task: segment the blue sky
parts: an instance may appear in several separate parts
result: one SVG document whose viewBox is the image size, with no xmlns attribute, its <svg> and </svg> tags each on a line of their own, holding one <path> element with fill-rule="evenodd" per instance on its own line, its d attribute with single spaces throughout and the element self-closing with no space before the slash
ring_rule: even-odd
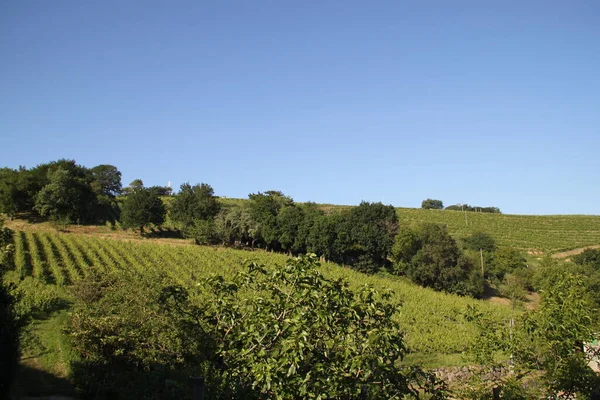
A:
<svg viewBox="0 0 600 400">
<path fill-rule="evenodd" d="M 298 200 L 357 205 L 361 200 L 380 201 L 397 206 L 418 207 L 424 198 L 442 199 L 446 205 L 462 202 L 499 208 L 507 214 L 600 214 L 600 1 L 581 1 L 275 1 L 20 1 L 0 3 L 0 166 L 31 166 L 60 158 L 71 158 L 89 167 L 104 163 L 116 165 L 122 172 L 124 185 L 139 177 L 148 185 L 208 182 L 221 196 L 246 197 L 248 193 L 278 189 Z"/>
</svg>

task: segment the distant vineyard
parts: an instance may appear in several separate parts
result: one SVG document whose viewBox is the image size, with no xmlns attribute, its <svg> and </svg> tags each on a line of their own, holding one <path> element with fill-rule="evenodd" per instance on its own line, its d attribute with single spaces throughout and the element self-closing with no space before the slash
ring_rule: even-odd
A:
<svg viewBox="0 0 600 400">
<path fill-rule="evenodd" d="M 90 236 L 41 232 L 17 232 L 15 239 L 16 252 L 15 256 L 16 270 L 22 276 L 32 276 L 48 284 L 66 286 L 89 274 L 93 270 L 100 272 L 111 270 L 134 270 L 141 274 L 151 270 L 160 271 L 179 284 L 190 285 L 203 276 L 211 274 L 233 275 L 246 258 L 266 264 L 284 263 L 288 257 L 279 254 L 194 246 L 176 246 L 153 243 L 142 243 L 96 238 Z M 324 273 L 331 278 L 345 278 L 354 286 L 369 284 L 382 288 L 389 288 L 395 291 L 394 301 L 403 302 L 401 313 L 397 316 L 405 329 L 407 342 L 412 350 L 417 352 L 451 354 L 462 352 L 472 339 L 475 328 L 464 320 L 463 314 L 469 304 L 484 312 L 506 317 L 508 310 L 502 306 L 466 298 L 439 293 L 415 286 L 397 277 L 370 276 L 326 262 L 323 266 Z"/>
<path fill-rule="evenodd" d="M 513 247 L 526 250 L 534 249 L 553 252 L 600 244 L 600 216 L 569 215 L 545 216 L 535 216 L 513 215 L 453 211 L 449 210 L 428 210 L 404 208 L 398 208 L 397 212 L 401 223 L 433 222 L 447 225 L 451 234 L 456 237 L 465 236 L 473 232 L 480 231 L 489 233 L 496 239 L 499 245 Z"/>
</svg>

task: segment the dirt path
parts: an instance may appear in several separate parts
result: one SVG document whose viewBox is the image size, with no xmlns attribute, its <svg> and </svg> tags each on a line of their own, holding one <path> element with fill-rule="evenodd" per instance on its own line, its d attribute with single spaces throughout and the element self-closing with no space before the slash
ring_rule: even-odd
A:
<svg viewBox="0 0 600 400">
<path fill-rule="evenodd" d="M 558 258 L 560 259 L 569 257 L 582 253 L 584 250 L 589 249 L 596 249 L 600 248 L 600 245 L 593 245 L 591 246 L 587 246 L 583 248 L 580 248 L 562 252 L 556 253 L 552 255 L 552 258 Z"/>
</svg>

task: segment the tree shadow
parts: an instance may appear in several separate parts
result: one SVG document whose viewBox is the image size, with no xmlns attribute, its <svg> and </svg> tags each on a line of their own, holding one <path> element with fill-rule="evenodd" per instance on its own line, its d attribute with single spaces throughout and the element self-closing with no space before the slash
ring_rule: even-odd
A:
<svg viewBox="0 0 600 400">
<path fill-rule="evenodd" d="M 150 231 L 145 233 L 143 237 L 150 238 L 165 238 L 182 239 L 184 238 L 180 230 L 174 229 L 159 227 L 161 228 L 151 228 Z"/>
<path fill-rule="evenodd" d="M 20 364 L 18 368 L 14 383 L 11 392 L 11 398 L 18 399 L 27 396 L 75 396 L 75 388 L 72 382 L 66 378 L 58 376 L 26 364 Z"/>
</svg>

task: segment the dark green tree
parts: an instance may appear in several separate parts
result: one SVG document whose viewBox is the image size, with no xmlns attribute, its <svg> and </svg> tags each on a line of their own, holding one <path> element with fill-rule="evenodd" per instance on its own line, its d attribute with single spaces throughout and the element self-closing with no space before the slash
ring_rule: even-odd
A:
<svg viewBox="0 0 600 400">
<path fill-rule="evenodd" d="M 443 202 L 440 200 L 431 199 L 427 199 L 422 201 L 421 208 L 424 209 L 443 209 Z"/>
<path fill-rule="evenodd" d="M 291 253 L 297 242 L 299 230 L 302 223 L 303 223 L 304 217 L 302 208 L 295 205 L 287 206 L 280 209 L 277 216 L 277 222 L 279 234 L 278 242 L 282 250 L 286 252 Z"/>
<path fill-rule="evenodd" d="M 62 167 L 48 169 L 48 184 L 43 187 L 36 196 L 34 209 L 42 216 L 54 220 L 65 220 L 69 222 L 93 222 L 95 218 L 97 204 L 97 197 L 90 186 L 85 173 L 79 173 L 78 169 L 66 169 Z"/>
<path fill-rule="evenodd" d="M 464 295 L 480 296 L 483 291 L 483 280 L 473 266 L 463 254 L 452 237 L 448 234 L 446 226 L 432 224 L 424 224 L 414 229 L 412 235 L 402 231 L 396 238 L 393 255 L 396 262 L 401 264 L 397 271 L 407 275 L 411 280 L 420 285 L 442 291 Z"/>
<path fill-rule="evenodd" d="M 352 208 L 344 219 L 337 224 L 337 252 L 341 252 L 342 262 L 352 265 L 359 264 L 362 271 L 366 272 L 372 272 L 385 263 L 391 250 L 398 227 L 398 220 L 396 212 L 393 206 L 386 206 L 381 203 L 371 203 L 362 201 L 359 206 Z"/>
<path fill-rule="evenodd" d="M 496 249 L 496 243 L 493 237 L 487 233 L 481 232 L 476 232 L 463 239 L 464 248 L 469 250 L 478 251 L 482 250 L 488 252 L 494 252 Z"/>
<path fill-rule="evenodd" d="M 210 221 L 219 213 L 220 207 L 218 199 L 214 194 L 213 188 L 209 185 L 204 183 L 192 186 L 188 183 L 185 183 L 180 186 L 180 190 L 173 200 L 170 207 L 170 216 L 171 220 L 180 226 L 185 236 L 197 220 Z"/>
<path fill-rule="evenodd" d="M 254 239 L 264 244 L 266 249 L 278 250 L 280 246 L 279 241 L 280 233 L 277 221 L 277 216 L 280 209 L 286 206 L 292 206 L 293 200 L 279 191 L 268 191 L 264 193 L 250 194 L 249 210 L 252 218 L 256 225 L 256 229 L 253 235 Z"/>
<path fill-rule="evenodd" d="M 92 180 L 91 184 L 93 189 L 97 194 L 106 196 L 110 198 L 114 198 L 121 194 L 122 187 L 121 178 L 121 172 L 113 165 L 102 164 L 90 169 L 91 178 Z"/>
<path fill-rule="evenodd" d="M 165 219 L 166 211 L 164 204 L 158 195 L 154 192 L 142 186 L 137 186 L 126 198 L 123 204 L 121 215 L 122 220 L 122 224 L 125 228 L 140 229 L 140 234 L 144 234 L 144 227 L 150 224 L 154 224 L 159 225 L 163 223 Z"/>
</svg>

